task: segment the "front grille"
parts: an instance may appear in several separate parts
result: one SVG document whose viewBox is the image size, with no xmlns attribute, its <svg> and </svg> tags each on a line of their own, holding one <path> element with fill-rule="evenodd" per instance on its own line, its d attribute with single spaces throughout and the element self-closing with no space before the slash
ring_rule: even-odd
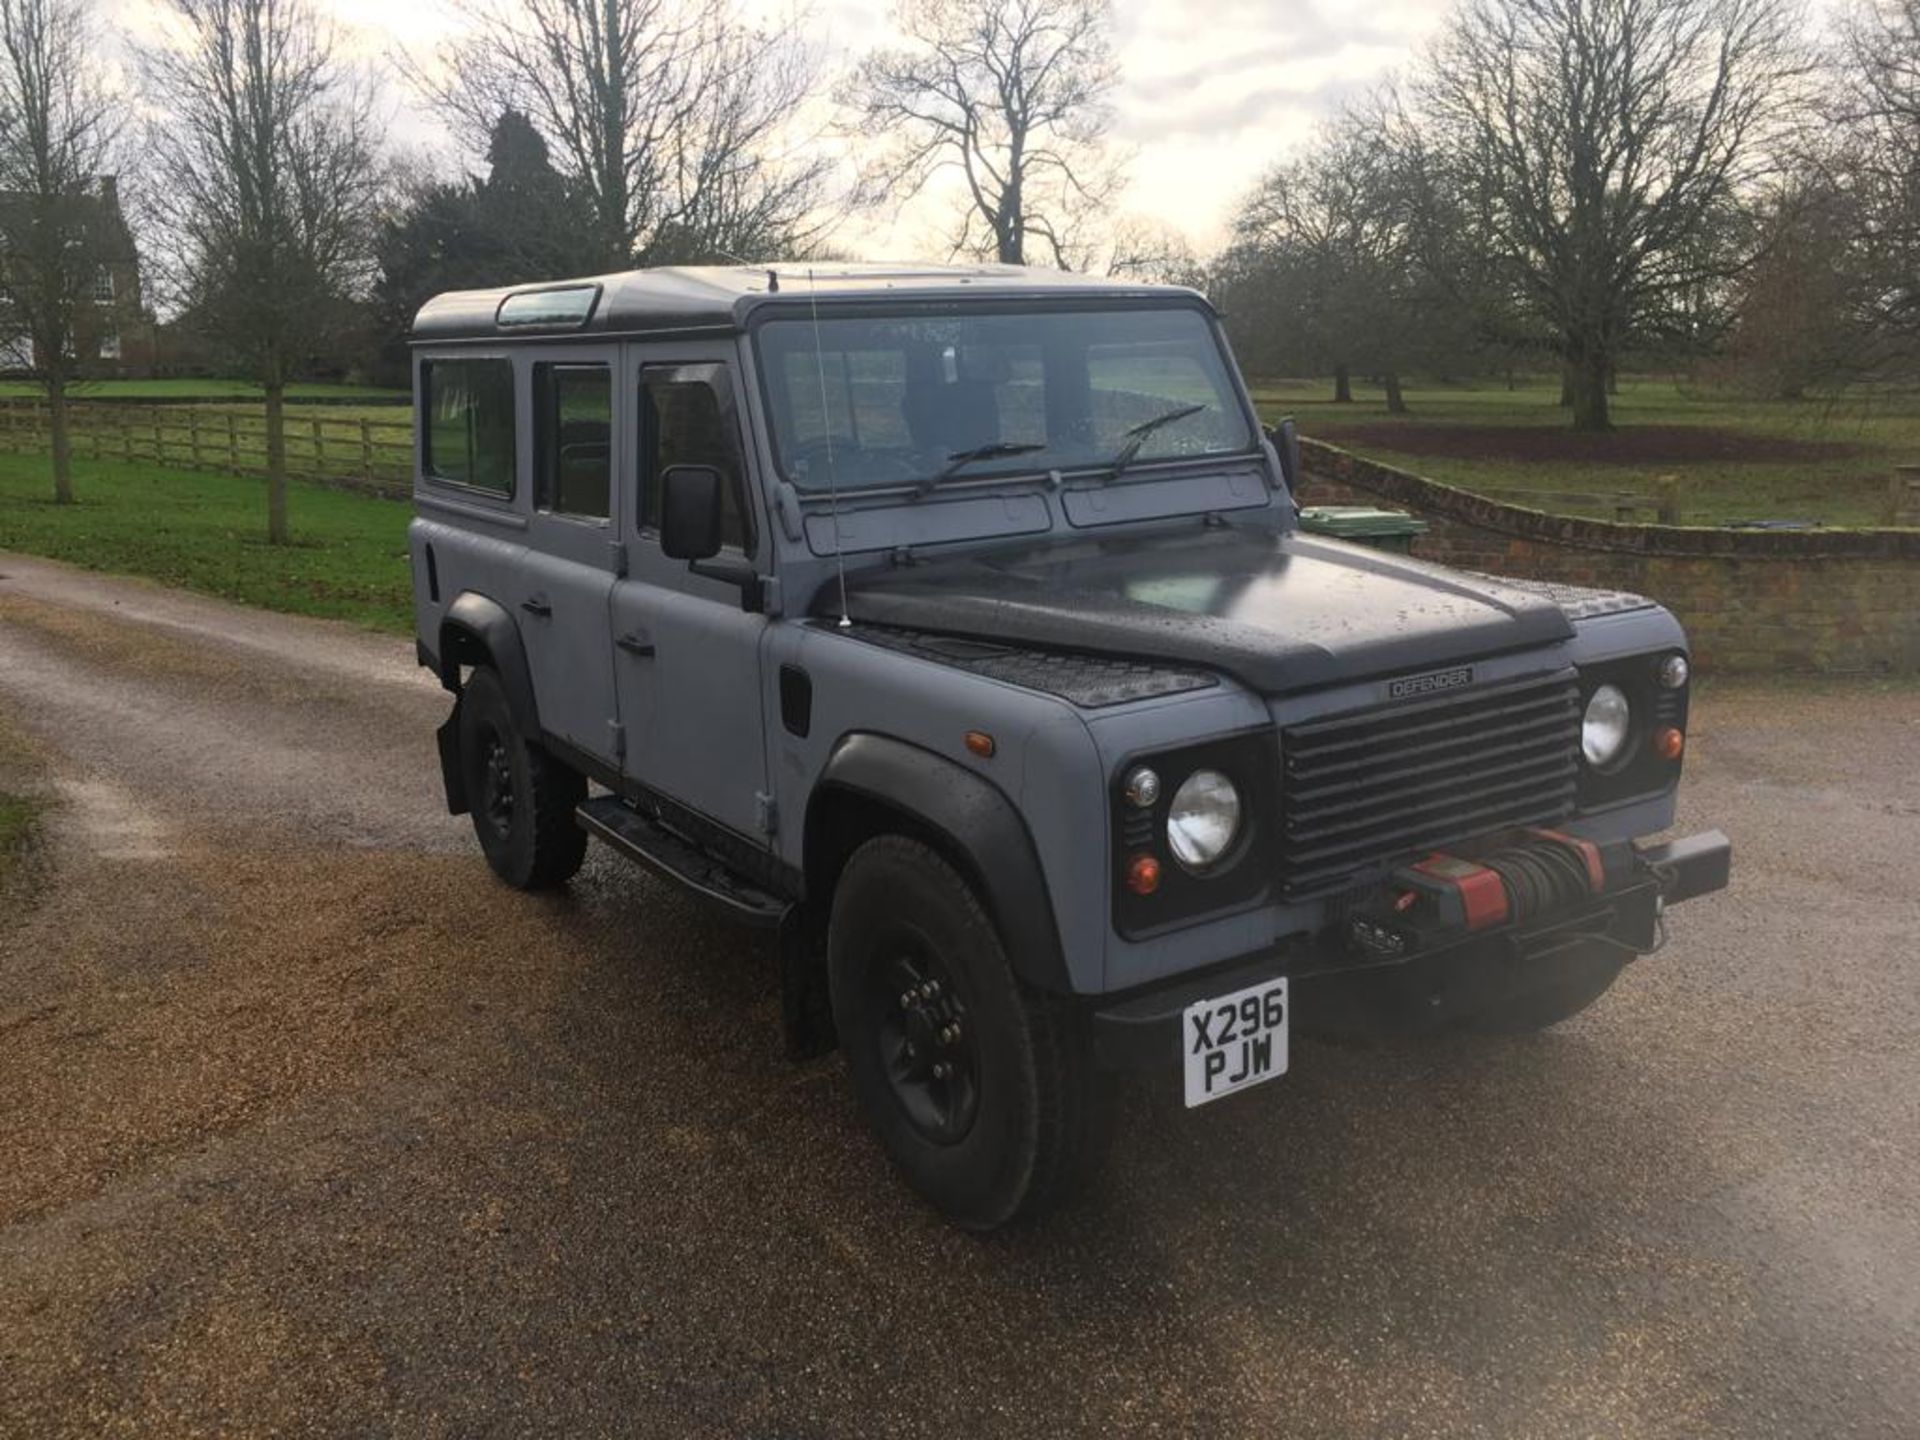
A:
<svg viewBox="0 0 1920 1440">
<path fill-rule="evenodd" d="M 1287 898 L 1301 899 L 1342 889 L 1411 854 L 1510 827 L 1555 822 L 1573 812 L 1578 768 L 1580 707 L 1577 681 L 1571 676 L 1484 688 L 1408 705 L 1358 712 L 1289 727 L 1282 732 L 1280 884 Z"/>
</svg>

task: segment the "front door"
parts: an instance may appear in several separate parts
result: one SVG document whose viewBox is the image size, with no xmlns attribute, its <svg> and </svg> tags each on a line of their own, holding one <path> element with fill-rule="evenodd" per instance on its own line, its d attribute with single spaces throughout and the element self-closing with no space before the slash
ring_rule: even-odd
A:
<svg viewBox="0 0 1920 1440">
<path fill-rule="evenodd" d="M 627 729 L 624 774 L 757 844 L 766 844 L 771 829 L 759 671 L 766 620 L 743 610 L 738 585 L 693 573 L 685 561 L 670 560 L 660 550 L 658 525 L 661 473 L 675 464 L 708 465 L 721 472 L 726 499 L 723 554 L 753 559 L 768 550 L 747 476 L 730 347 L 718 343 L 661 354 L 653 347 L 635 347 L 626 370 L 637 418 L 629 574 L 613 586 L 612 622 L 619 709 Z"/>
<path fill-rule="evenodd" d="M 528 657 L 542 729 L 611 765 L 617 762 L 618 738 L 609 614 L 610 593 L 615 579 L 620 504 L 612 478 L 617 469 L 620 426 L 615 423 L 617 348 L 568 346 L 521 360 L 529 374 L 532 510 L 517 616 Z"/>
</svg>

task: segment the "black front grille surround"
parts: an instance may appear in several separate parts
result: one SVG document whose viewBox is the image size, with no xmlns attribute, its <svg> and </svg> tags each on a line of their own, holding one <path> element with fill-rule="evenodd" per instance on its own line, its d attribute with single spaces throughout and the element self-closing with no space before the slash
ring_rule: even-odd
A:
<svg viewBox="0 0 1920 1440">
<path fill-rule="evenodd" d="M 1368 881 L 1410 855 L 1512 827 L 1556 823 L 1574 813 L 1580 782 L 1581 682 L 1571 671 L 1302 722 L 1282 729 L 1276 868 L 1281 894 L 1295 901 L 1331 894 Z"/>
<path fill-rule="evenodd" d="M 1140 939 L 1171 928 L 1258 905 L 1270 897 L 1274 817 L 1277 813 L 1274 740 L 1272 728 L 1263 727 L 1189 746 L 1130 755 L 1116 769 L 1109 783 L 1112 848 L 1111 874 L 1115 929 L 1126 939 Z M 1227 856 L 1201 875 L 1188 872 L 1176 861 L 1166 840 L 1166 820 L 1176 790 L 1199 769 L 1218 769 L 1232 781 L 1242 800 L 1242 832 Z M 1128 804 L 1124 794 L 1125 777 L 1140 764 L 1151 767 L 1160 776 L 1161 792 L 1154 804 L 1143 811 Z M 1137 896 L 1126 886 L 1127 866 L 1139 854 L 1151 855 L 1161 866 L 1161 887 L 1150 896 Z"/>
<path fill-rule="evenodd" d="M 1622 759 L 1600 771 L 1583 766 L 1578 801 L 1582 811 L 1631 802 L 1668 791 L 1678 784 L 1682 761 L 1665 759 L 1649 744 L 1653 731 L 1669 725 L 1686 733 L 1690 686 L 1670 690 L 1658 684 L 1659 665 L 1672 654 L 1686 652 L 1664 650 L 1585 666 L 1580 674 L 1583 706 L 1600 684 L 1613 683 L 1626 694 L 1631 712 L 1629 739 Z"/>
</svg>

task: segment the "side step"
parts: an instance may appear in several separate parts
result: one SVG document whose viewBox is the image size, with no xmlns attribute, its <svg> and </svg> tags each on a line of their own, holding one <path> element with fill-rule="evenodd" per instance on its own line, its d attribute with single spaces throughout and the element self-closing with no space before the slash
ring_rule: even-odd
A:
<svg viewBox="0 0 1920 1440">
<path fill-rule="evenodd" d="M 677 835 L 615 796 L 602 796 L 586 800 L 578 806 L 574 815 L 579 826 L 626 856 L 724 908 L 745 923 L 763 927 L 778 927 L 788 908 L 788 902 L 754 885 L 708 852 Z"/>
</svg>

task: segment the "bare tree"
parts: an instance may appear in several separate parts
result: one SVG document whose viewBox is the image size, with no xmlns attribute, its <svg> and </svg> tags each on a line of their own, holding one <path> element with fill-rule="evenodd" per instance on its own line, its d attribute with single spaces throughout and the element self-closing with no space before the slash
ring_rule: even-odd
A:
<svg viewBox="0 0 1920 1440">
<path fill-rule="evenodd" d="M 1203 288 L 1206 281 L 1205 268 L 1185 235 L 1173 226 L 1139 215 L 1122 215 L 1110 225 L 1107 243 L 1098 259 L 1099 268 L 1108 277 Z M 1092 269 L 1092 265 L 1075 265 L 1075 269 Z"/>
<path fill-rule="evenodd" d="M 679 6 L 668 0 L 455 0 L 465 33 L 442 51 L 438 70 L 409 64 L 411 78 L 453 127 L 480 150 L 502 112 L 524 112 L 550 147 L 559 170 L 580 187 L 606 268 L 713 258 L 728 254 L 772 254 L 804 246 L 823 228 L 816 214 L 832 161 L 791 131 L 815 81 L 815 59 L 793 31 L 755 31 L 723 5 Z"/>
<path fill-rule="evenodd" d="M 1848 251 L 1855 284 L 1855 308 L 1880 360 L 1910 364 L 1920 353 L 1920 0 L 1863 0 L 1845 17 L 1843 58 L 1851 83 L 1833 87 L 1823 108 L 1831 124 L 1825 169 L 1849 205 L 1854 222 Z"/>
<path fill-rule="evenodd" d="M 33 372 L 48 398 L 55 500 L 73 501 L 67 395 L 72 382 L 86 370 L 78 355 L 82 339 L 98 344 L 98 335 L 80 335 L 102 270 L 127 238 L 104 187 L 117 132 L 117 105 L 102 83 L 96 64 L 99 40 L 78 0 L 0 0 L 0 192 L 0 242 L 6 261 L 0 268 L 0 318 L 16 341 L 31 352 Z"/>
<path fill-rule="evenodd" d="M 1872 346 L 1855 321 L 1856 272 L 1851 252 L 1862 229 L 1848 194 L 1816 175 L 1797 175 L 1757 203 L 1751 218 L 1762 237 L 1762 248 L 1732 294 L 1732 319 L 1721 369 L 1741 383 L 1771 398 L 1799 399 L 1814 387 L 1848 378 Z"/>
<path fill-rule="evenodd" d="M 1107 99 L 1116 82 L 1109 0 L 902 0 L 893 19 L 910 43 L 870 55 L 862 62 L 841 96 L 855 117 L 848 128 L 887 140 L 863 176 L 863 194 L 870 203 L 903 203 L 944 173 L 956 172 L 964 184 L 965 205 L 954 251 L 990 254 L 1003 263 L 1025 264 L 1036 238 L 1053 264 L 1068 265 L 1075 248 L 1073 231 L 1086 212 L 1103 210 L 1118 188 L 1117 172 L 1104 146 L 1110 119 Z"/>
<path fill-rule="evenodd" d="M 371 251 L 382 184 L 368 95 L 333 54 L 331 34 L 304 0 L 173 0 L 175 43 L 146 55 L 149 85 L 165 116 L 151 134 L 157 203 L 182 297 L 195 324 L 244 364 L 265 389 L 269 541 L 288 543 L 284 403 L 286 386 L 371 280 Z"/>
<path fill-rule="evenodd" d="M 1392 95 L 1383 93 L 1352 105 L 1320 129 L 1310 146 L 1293 160 L 1269 171 L 1244 198 L 1235 217 L 1235 280 L 1242 297 L 1265 286 L 1271 293 L 1253 296 L 1266 324 L 1288 332 L 1278 353 L 1321 373 L 1333 372 L 1335 402 L 1351 401 L 1354 374 L 1376 376 L 1385 389 L 1389 412 L 1405 412 L 1402 379 L 1414 369 L 1443 369 L 1468 362 L 1477 346 L 1471 304 L 1479 296 L 1470 265 L 1460 264 L 1456 246 L 1425 225 L 1452 208 L 1436 187 L 1416 129 L 1405 124 Z"/>
<path fill-rule="evenodd" d="M 1712 279 L 1736 274 L 1748 257 L 1702 240 L 1732 231 L 1723 218 L 1769 157 L 1769 131 L 1799 99 L 1796 80 L 1808 67 L 1797 40 L 1801 18 L 1793 0 L 1465 0 L 1432 48 L 1416 88 L 1421 108 L 1484 222 L 1492 262 L 1504 267 L 1554 334 L 1570 375 L 1575 428 L 1609 428 L 1608 377 L 1635 322 Z"/>
</svg>

